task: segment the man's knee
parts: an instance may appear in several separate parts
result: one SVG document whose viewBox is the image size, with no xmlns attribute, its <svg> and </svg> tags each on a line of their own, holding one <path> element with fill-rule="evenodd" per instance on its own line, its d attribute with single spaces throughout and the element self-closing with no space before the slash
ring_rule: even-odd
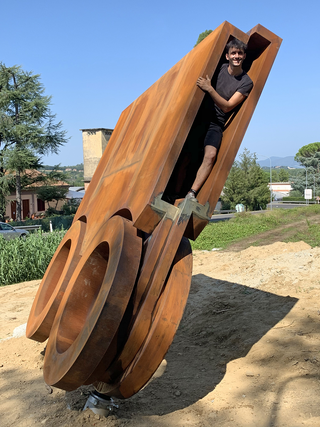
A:
<svg viewBox="0 0 320 427">
<path fill-rule="evenodd" d="M 210 146 L 206 146 L 205 149 L 204 157 L 204 161 L 208 164 L 213 165 L 214 162 L 216 157 L 217 151 L 218 150 L 214 147 Z"/>
</svg>

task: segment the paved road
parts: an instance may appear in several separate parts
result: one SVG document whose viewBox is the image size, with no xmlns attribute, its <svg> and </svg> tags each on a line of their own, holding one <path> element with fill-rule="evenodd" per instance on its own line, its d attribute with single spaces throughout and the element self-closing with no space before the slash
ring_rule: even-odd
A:
<svg viewBox="0 0 320 427">
<path fill-rule="evenodd" d="M 238 214 L 236 213 L 230 213 L 228 214 L 216 214 L 212 216 L 210 222 L 217 222 L 231 219 L 232 218 Z M 253 214 L 259 214 L 267 211 L 263 210 L 259 210 L 261 211 L 251 211 L 248 213 Z"/>
<path fill-rule="evenodd" d="M 210 222 L 216 222 L 228 220 L 236 215 L 235 213 L 232 213 L 228 214 L 216 214 L 212 216 Z"/>
</svg>

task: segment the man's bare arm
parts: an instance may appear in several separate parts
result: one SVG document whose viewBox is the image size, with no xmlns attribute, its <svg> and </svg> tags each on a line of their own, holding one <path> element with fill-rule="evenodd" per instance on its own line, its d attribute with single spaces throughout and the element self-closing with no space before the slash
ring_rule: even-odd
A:
<svg viewBox="0 0 320 427">
<path fill-rule="evenodd" d="M 229 112 L 242 102 L 245 98 L 247 97 L 239 92 L 235 92 L 234 94 L 228 101 L 219 95 L 211 85 L 211 81 L 207 74 L 206 78 L 199 77 L 197 81 L 197 86 L 203 90 L 203 91 L 208 92 L 211 97 L 216 105 L 225 113 Z"/>
</svg>

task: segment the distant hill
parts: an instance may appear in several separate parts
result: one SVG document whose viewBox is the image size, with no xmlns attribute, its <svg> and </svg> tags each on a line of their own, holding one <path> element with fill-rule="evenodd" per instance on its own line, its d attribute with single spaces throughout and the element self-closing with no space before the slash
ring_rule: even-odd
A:
<svg viewBox="0 0 320 427">
<path fill-rule="evenodd" d="M 281 157 L 277 157 L 271 156 L 271 165 L 274 169 L 274 167 L 279 167 L 283 166 L 284 167 L 297 168 L 301 168 L 300 164 L 298 163 L 294 160 L 294 156 Z M 270 160 L 268 159 L 264 159 L 262 160 L 258 160 L 257 163 L 262 167 L 270 167 Z"/>
<path fill-rule="evenodd" d="M 45 169 L 46 171 L 50 171 L 56 168 L 61 171 L 61 170 L 65 172 L 66 171 L 78 171 L 83 172 L 84 168 L 84 167 L 83 163 L 72 166 L 61 166 L 60 164 L 58 165 L 52 166 L 46 165 L 42 165 L 42 169 Z"/>
<path fill-rule="evenodd" d="M 84 185 L 84 166 L 82 163 L 72 166 L 60 166 L 62 165 L 53 166 L 43 165 L 41 171 L 43 171 L 48 174 L 49 173 L 55 168 L 59 168 L 56 171 L 65 173 L 66 177 L 65 180 L 70 186 L 77 187 L 83 187 Z"/>
</svg>

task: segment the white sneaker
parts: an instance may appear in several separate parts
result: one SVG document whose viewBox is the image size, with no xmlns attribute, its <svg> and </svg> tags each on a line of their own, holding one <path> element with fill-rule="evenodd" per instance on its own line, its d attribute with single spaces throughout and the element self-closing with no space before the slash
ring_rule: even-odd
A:
<svg viewBox="0 0 320 427">
<path fill-rule="evenodd" d="M 188 192 L 185 198 L 185 199 L 190 200 L 194 202 L 198 202 L 198 201 L 195 196 L 193 192 Z"/>
</svg>

